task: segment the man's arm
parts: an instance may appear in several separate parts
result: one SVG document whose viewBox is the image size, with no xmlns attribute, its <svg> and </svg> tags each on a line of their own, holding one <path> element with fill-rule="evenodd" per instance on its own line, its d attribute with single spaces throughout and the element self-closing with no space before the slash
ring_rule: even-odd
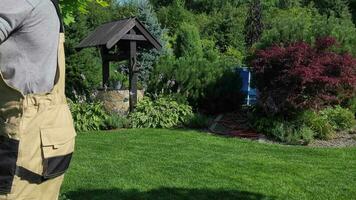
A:
<svg viewBox="0 0 356 200">
<path fill-rule="evenodd" d="M 9 36 L 15 30 L 21 26 L 23 22 L 33 9 L 33 6 L 30 4 L 25 0 L 0 0 L 0 44 L 4 42 Z"/>
</svg>

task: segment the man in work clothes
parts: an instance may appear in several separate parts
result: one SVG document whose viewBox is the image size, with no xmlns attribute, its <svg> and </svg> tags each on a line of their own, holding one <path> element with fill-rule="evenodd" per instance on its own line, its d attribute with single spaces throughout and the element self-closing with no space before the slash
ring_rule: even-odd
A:
<svg viewBox="0 0 356 200">
<path fill-rule="evenodd" d="M 74 139 L 76 134 L 73 125 L 72 117 L 67 104 L 64 92 L 65 81 L 64 40 L 63 30 L 59 16 L 58 2 L 47 0 L 0 0 L 0 200 L 57 200 L 64 173 L 68 169 L 74 148 Z"/>
</svg>

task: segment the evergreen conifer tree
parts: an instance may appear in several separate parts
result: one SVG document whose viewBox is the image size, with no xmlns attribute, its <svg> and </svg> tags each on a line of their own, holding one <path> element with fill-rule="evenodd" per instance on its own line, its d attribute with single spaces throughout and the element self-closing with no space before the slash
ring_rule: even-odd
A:
<svg viewBox="0 0 356 200">
<path fill-rule="evenodd" d="M 263 31 L 262 14 L 262 10 L 261 1 L 259 0 L 251 0 L 249 7 L 247 21 L 246 19 L 245 30 L 245 38 L 246 46 L 249 48 L 259 40 L 261 36 Z"/>
<path fill-rule="evenodd" d="M 135 5 L 138 9 L 138 13 L 137 17 L 146 27 L 154 37 L 158 39 L 161 44 L 163 48 L 160 52 L 155 49 L 148 50 L 140 49 L 138 55 L 138 64 L 140 73 L 139 78 L 145 88 L 147 87 L 147 83 L 149 79 L 153 67 L 158 58 L 164 53 L 167 53 L 168 51 L 166 47 L 167 43 L 165 39 L 166 29 L 162 28 L 159 22 L 155 12 L 149 0 L 133 0 L 131 3 Z"/>
</svg>

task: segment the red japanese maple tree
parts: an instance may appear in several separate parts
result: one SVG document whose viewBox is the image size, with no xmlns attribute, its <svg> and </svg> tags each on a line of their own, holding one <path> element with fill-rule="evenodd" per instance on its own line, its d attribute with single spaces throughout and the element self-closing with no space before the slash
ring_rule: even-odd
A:
<svg viewBox="0 0 356 200">
<path fill-rule="evenodd" d="M 260 93 L 259 101 L 266 112 L 277 114 L 287 114 L 300 109 L 320 109 L 328 105 L 339 104 L 349 99 L 355 94 L 356 88 L 356 59 L 347 53 L 336 53 L 337 43 L 335 39 L 330 37 L 316 39 L 314 47 L 304 42 L 293 43 L 286 46 L 274 46 L 257 52 L 252 62 L 252 66 L 255 77 L 256 85 Z"/>
</svg>

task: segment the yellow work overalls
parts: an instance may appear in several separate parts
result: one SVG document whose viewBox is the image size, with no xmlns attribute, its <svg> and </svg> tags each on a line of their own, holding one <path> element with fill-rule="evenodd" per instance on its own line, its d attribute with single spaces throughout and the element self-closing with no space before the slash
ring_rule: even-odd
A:
<svg viewBox="0 0 356 200">
<path fill-rule="evenodd" d="M 64 90 L 65 84 L 64 33 L 60 34 L 58 53 L 58 64 L 55 84 L 53 89 L 50 93 L 42 94 L 34 94 L 24 95 L 19 91 L 6 84 L 1 73 L 0 84 L 0 200 L 54 200 L 58 199 L 59 190 L 63 180 L 63 176 L 69 165 L 73 153 L 76 133 L 73 124 L 72 116 L 67 104 Z"/>
</svg>

